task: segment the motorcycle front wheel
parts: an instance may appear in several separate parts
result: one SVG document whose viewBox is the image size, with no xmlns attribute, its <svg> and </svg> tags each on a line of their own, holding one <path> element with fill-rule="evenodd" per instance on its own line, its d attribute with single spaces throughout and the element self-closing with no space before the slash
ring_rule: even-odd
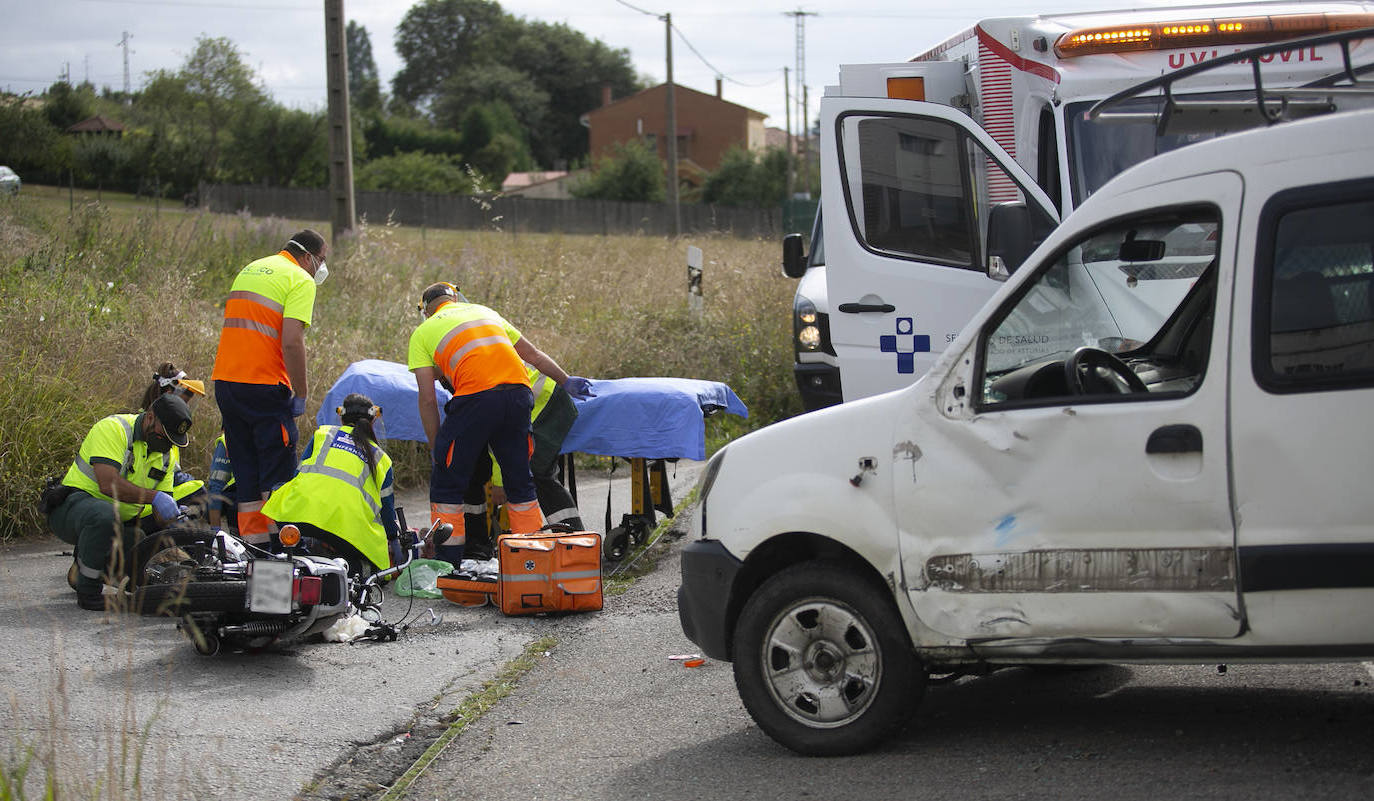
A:
<svg viewBox="0 0 1374 801">
<path fill-rule="evenodd" d="M 200 568 L 220 565 L 213 534 L 208 528 L 186 526 L 169 528 L 143 537 L 134 548 L 130 573 L 132 586 L 137 587 L 154 584 L 165 584 L 185 582 Z"/>
</svg>

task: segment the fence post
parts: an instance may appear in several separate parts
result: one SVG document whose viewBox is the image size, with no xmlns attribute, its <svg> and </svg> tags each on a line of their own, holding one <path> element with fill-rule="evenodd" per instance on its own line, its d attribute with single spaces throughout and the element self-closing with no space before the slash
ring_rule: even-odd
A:
<svg viewBox="0 0 1374 801">
<path fill-rule="evenodd" d="M 688 300 L 688 308 L 693 317 L 699 318 L 703 310 L 702 284 L 703 270 L 703 252 L 699 247 L 688 245 L 687 250 Z"/>
</svg>

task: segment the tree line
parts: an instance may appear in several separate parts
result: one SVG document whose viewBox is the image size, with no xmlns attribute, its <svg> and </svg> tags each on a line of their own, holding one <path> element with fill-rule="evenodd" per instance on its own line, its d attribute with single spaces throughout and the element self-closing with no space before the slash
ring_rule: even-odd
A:
<svg viewBox="0 0 1374 801">
<path fill-rule="evenodd" d="M 492 190 L 512 171 L 576 168 L 587 164 L 588 138 L 579 116 L 599 105 L 603 85 L 622 97 L 644 88 L 625 49 L 614 49 L 564 25 L 516 18 L 490 0 L 421 0 L 408 11 L 396 30 L 396 48 L 404 64 L 384 93 L 366 29 L 350 20 L 346 29 L 356 189 L 464 193 Z M 201 182 L 316 188 L 328 185 L 326 112 L 292 109 L 275 102 L 233 41 L 202 36 L 179 69 L 150 72 L 142 89 L 129 93 L 58 81 L 37 97 L 0 97 L 0 162 L 16 168 L 27 181 L 99 187 L 165 197 L 187 196 Z M 779 150 L 760 157 L 740 149 L 688 199 L 736 205 L 772 205 L 783 197 L 788 156 Z M 626 200 L 662 200 L 665 193 L 664 169 L 650 149 L 631 144 L 596 165 L 591 176 L 572 189 L 579 196 Z M 98 113 L 124 125 L 124 135 L 66 134 L 68 127 Z"/>
</svg>

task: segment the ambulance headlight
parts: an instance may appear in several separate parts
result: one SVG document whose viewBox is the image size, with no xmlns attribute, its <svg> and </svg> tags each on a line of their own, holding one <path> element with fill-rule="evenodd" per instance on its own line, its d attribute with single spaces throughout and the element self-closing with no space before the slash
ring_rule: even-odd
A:
<svg viewBox="0 0 1374 801">
<path fill-rule="evenodd" d="M 798 297 L 794 302 L 794 328 L 797 346 L 800 351 L 811 352 L 819 350 L 822 345 L 822 333 L 819 326 L 819 316 L 813 303 L 806 298 Z"/>
</svg>

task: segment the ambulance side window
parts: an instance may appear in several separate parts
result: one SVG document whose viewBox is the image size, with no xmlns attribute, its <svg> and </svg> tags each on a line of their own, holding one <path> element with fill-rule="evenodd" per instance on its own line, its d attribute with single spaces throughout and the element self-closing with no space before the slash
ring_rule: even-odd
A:
<svg viewBox="0 0 1374 801">
<path fill-rule="evenodd" d="M 943 120 L 901 116 L 853 115 L 841 118 L 841 167 L 855 234 L 865 247 L 882 255 L 979 271 L 986 270 L 987 225 L 992 205 L 1027 202 L 1019 186 L 978 143 L 955 125 Z"/>
<path fill-rule="evenodd" d="M 1039 186 L 1059 208 L 1061 201 L 1062 189 L 1054 114 L 1050 106 L 1046 105 L 1042 108 L 1039 120 L 1037 147 L 1037 164 L 1036 179 Z"/>
<path fill-rule="evenodd" d="M 1254 371 L 1258 382 L 1272 392 L 1303 392 L 1374 386 L 1374 182 L 1364 181 L 1349 184 L 1294 190 L 1278 195 L 1266 207 L 1261 222 L 1254 322 Z"/>
</svg>

